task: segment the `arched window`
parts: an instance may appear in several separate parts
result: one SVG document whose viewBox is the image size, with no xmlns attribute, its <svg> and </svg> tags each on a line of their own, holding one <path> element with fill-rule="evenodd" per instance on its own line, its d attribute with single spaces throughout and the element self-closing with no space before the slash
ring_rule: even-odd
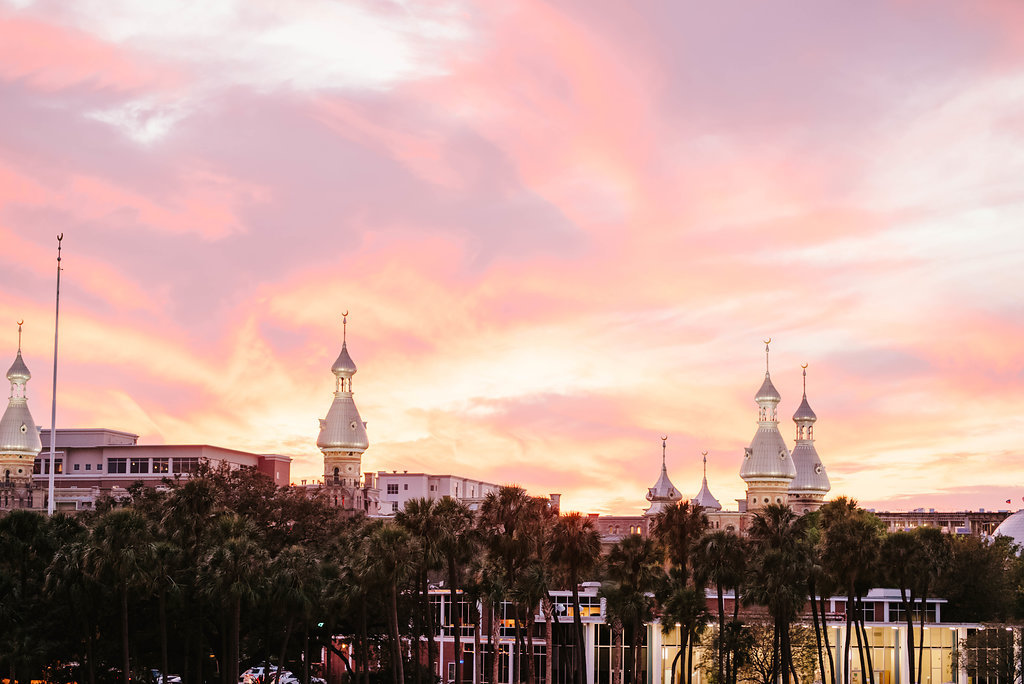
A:
<svg viewBox="0 0 1024 684">
<path fill-rule="evenodd" d="M 335 467 L 333 472 L 335 484 L 339 482 L 339 473 L 340 471 L 338 467 Z"/>
</svg>

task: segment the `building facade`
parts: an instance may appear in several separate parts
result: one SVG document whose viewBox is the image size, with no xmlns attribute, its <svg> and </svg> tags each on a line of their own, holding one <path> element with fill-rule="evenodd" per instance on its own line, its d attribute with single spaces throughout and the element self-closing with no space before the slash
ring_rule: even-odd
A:
<svg viewBox="0 0 1024 684">
<path fill-rule="evenodd" d="M 476 510 L 483 501 L 487 494 L 498 491 L 500 485 L 447 474 L 437 474 L 377 471 L 377 483 L 380 493 L 380 511 L 382 515 L 391 515 L 403 509 L 407 501 L 418 498 L 437 499 L 448 496 L 467 504 L 471 510 Z"/>
</svg>

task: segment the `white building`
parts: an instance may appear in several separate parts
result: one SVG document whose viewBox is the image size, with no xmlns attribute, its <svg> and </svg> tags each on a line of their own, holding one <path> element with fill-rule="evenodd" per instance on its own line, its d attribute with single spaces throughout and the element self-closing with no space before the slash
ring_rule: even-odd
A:
<svg viewBox="0 0 1024 684">
<path fill-rule="evenodd" d="M 377 483 L 380 493 L 380 512 L 384 515 L 390 515 L 404 508 L 407 501 L 418 498 L 439 499 L 447 495 L 466 504 L 475 511 L 486 495 L 499 489 L 500 485 L 452 475 L 378 471 L 377 476 Z"/>
</svg>

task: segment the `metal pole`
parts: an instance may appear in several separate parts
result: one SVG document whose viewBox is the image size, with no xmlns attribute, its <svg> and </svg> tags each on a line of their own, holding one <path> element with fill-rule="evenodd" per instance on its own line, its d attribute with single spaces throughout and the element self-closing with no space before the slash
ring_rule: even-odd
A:
<svg viewBox="0 0 1024 684">
<path fill-rule="evenodd" d="M 58 340 L 59 308 L 60 275 L 61 269 L 61 242 L 63 238 L 62 233 L 57 236 L 58 245 L 57 266 L 56 297 L 55 325 L 53 379 L 51 422 L 49 472 L 47 513 L 52 516 L 55 509 L 54 491 L 55 487 L 55 452 L 56 430 L 56 403 Z"/>
</svg>

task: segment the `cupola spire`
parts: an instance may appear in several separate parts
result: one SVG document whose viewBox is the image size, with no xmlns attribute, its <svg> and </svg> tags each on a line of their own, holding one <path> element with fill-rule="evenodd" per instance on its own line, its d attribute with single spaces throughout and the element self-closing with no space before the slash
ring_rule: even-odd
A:
<svg viewBox="0 0 1024 684">
<path fill-rule="evenodd" d="M 717 511 L 721 510 L 721 504 L 712 494 L 709 489 L 707 479 L 707 451 L 702 451 L 703 463 L 703 477 L 701 489 L 693 500 L 698 505 L 706 510 Z"/>
<path fill-rule="evenodd" d="M 789 495 L 794 509 L 801 513 L 813 511 L 820 507 L 826 494 L 830 489 L 830 482 L 814 444 L 814 424 L 818 418 L 808 403 L 806 387 L 807 379 L 807 363 L 802 365 L 803 385 L 803 393 L 802 400 L 793 417 L 796 427 L 796 442 L 792 452 L 792 457 L 797 473 L 790 486 Z"/>
<path fill-rule="evenodd" d="M 646 496 L 651 505 L 643 514 L 650 516 L 657 514 L 673 503 L 681 500 L 682 496 L 674 486 L 667 475 L 666 454 L 667 434 L 661 437 L 662 443 L 662 466 L 660 475 L 654 486 L 650 487 Z"/>
</svg>

